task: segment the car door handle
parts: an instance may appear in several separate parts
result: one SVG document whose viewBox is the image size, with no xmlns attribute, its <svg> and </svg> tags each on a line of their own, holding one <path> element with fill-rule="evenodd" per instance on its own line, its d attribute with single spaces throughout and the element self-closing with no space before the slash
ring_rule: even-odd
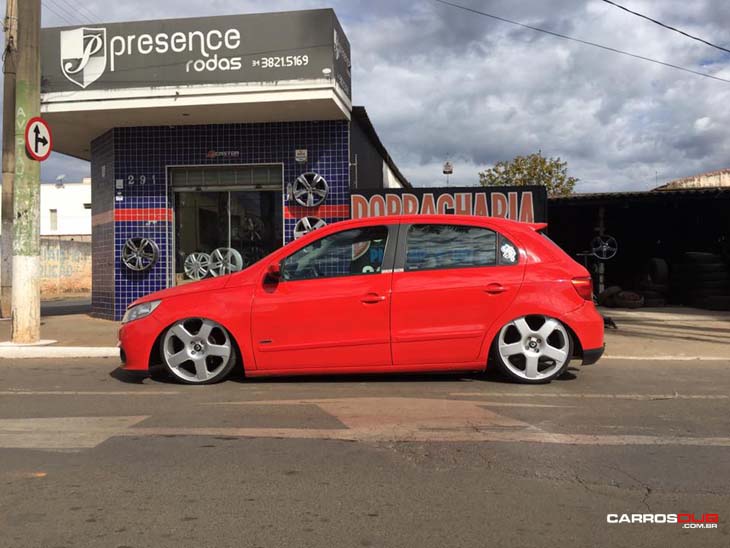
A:
<svg viewBox="0 0 730 548">
<path fill-rule="evenodd" d="M 491 283 L 486 286 L 485 291 L 486 293 L 491 294 L 499 294 L 504 292 L 508 289 L 502 285 L 498 283 Z"/>
<path fill-rule="evenodd" d="M 366 304 L 374 304 L 385 301 L 386 296 L 373 293 L 369 293 L 362 298 L 360 301 Z"/>
</svg>

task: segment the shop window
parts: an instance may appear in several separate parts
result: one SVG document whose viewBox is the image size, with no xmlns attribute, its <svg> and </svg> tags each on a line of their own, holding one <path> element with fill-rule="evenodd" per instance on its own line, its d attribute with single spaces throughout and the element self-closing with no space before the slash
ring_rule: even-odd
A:
<svg viewBox="0 0 730 548">
<path fill-rule="evenodd" d="M 488 266 L 497 265 L 497 235 L 494 231 L 480 227 L 460 225 L 426 224 L 428 225 L 414 225 L 409 228 L 407 239 L 407 252 L 405 270 L 410 271 Z"/>
<path fill-rule="evenodd" d="M 283 235 L 281 180 L 282 165 L 274 166 L 218 166 L 172 169 L 170 175 L 173 186 L 175 201 L 175 270 L 176 284 L 229 272 L 216 269 L 215 251 L 233 257 L 232 266 L 234 271 L 249 266 L 282 245 Z M 275 173 L 278 169 L 278 181 L 269 186 L 258 187 L 251 184 L 253 174 L 260 171 L 265 174 L 266 181 L 276 181 Z"/>
<path fill-rule="evenodd" d="M 339 232 L 315 241 L 286 258 L 282 263 L 282 278 L 287 281 L 380 273 L 388 234 L 387 226 L 373 226 Z"/>
</svg>

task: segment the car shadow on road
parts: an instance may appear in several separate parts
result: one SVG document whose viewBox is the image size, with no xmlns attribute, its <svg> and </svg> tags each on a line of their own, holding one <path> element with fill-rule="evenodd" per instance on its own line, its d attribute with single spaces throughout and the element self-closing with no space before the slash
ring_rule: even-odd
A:
<svg viewBox="0 0 730 548">
<path fill-rule="evenodd" d="M 123 369 L 119 366 L 118 366 L 108 374 L 109 376 L 118 381 L 129 384 L 143 384 L 144 380 L 149 377 L 149 372 L 135 372 L 127 371 Z"/>
<path fill-rule="evenodd" d="M 232 372 L 224 382 L 254 385 L 338 383 L 381 383 L 446 382 L 450 383 L 469 382 L 480 382 L 512 384 L 515 383 L 493 367 L 484 372 L 462 373 L 437 372 L 431 373 L 420 372 L 416 373 L 389 373 L 287 376 L 275 377 L 246 377 L 243 371 L 239 370 Z M 131 372 L 118 367 L 109 373 L 110 377 L 120 382 L 128 384 L 142 384 L 148 379 L 155 383 L 180 385 L 175 379 L 166 373 L 162 366 L 152 366 L 149 372 Z M 569 381 L 577 378 L 578 367 L 570 367 L 555 381 Z"/>
</svg>

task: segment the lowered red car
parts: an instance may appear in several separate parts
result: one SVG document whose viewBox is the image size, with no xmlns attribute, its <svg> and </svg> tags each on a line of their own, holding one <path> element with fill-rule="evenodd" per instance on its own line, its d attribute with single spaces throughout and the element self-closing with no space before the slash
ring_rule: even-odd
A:
<svg viewBox="0 0 730 548">
<path fill-rule="evenodd" d="M 141 371 L 160 361 L 177 380 L 191 384 L 207 384 L 223 380 L 234 367 L 242 367 L 248 376 L 436 371 L 479 371 L 495 365 L 516 382 L 546 383 L 564 373 L 572 356 L 587 364 L 597 361 L 603 352 L 603 322 L 592 301 L 592 284 L 588 272 L 539 232 L 546 225 L 519 223 L 497 218 L 449 216 L 375 217 L 332 224 L 301 237 L 241 272 L 160 291 L 144 297 L 129 305 L 118 335 L 124 369 Z"/>
</svg>

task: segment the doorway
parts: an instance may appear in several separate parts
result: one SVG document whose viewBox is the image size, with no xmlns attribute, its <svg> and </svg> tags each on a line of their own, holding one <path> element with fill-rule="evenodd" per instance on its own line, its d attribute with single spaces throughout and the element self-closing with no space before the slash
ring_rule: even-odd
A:
<svg viewBox="0 0 730 548">
<path fill-rule="evenodd" d="M 282 200 L 283 165 L 268 165 L 170 167 L 170 178 L 174 195 L 175 241 L 175 285 L 226 274 L 246 268 L 282 245 L 283 239 Z"/>
</svg>

